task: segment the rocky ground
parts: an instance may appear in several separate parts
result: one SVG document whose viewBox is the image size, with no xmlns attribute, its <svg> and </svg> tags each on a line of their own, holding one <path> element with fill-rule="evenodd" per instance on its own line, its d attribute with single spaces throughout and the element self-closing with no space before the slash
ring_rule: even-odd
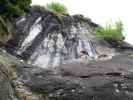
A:
<svg viewBox="0 0 133 100">
<path fill-rule="evenodd" d="M 94 61 L 90 63 L 87 65 L 83 65 L 79 63 L 75 63 L 65 64 L 59 68 L 57 72 L 51 70 L 47 70 L 36 66 L 29 65 L 25 63 L 10 55 L 2 50 L 0 52 L 0 92 L 0 100 L 132 100 L 133 96 L 133 66 L 132 68 L 133 62 L 133 57 L 132 55 L 133 51 L 124 52 L 118 55 L 113 57 L 111 60 L 103 61 Z"/>
</svg>

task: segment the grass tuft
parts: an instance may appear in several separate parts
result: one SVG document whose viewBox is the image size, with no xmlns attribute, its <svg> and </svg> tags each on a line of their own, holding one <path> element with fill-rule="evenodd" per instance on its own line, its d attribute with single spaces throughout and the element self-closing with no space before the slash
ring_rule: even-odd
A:
<svg viewBox="0 0 133 100">
<path fill-rule="evenodd" d="M 47 3 L 46 8 L 47 10 L 52 12 L 58 15 L 68 14 L 67 13 L 68 11 L 66 7 L 64 7 L 66 6 L 57 2 L 53 2 L 48 4 Z"/>
<path fill-rule="evenodd" d="M 101 27 L 96 28 L 96 37 L 101 39 L 105 40 L 110 43 L 115 43 L 115 44 L 120 46 L 123 41 L 125 38 L 122 32 L 123 32 L 123 25 L 121 21 L 117 21 L 116 23 L 115 21 L 115 25 L 110 24 L 106 24 L 106 26 L 105 27 L 99 26 Z"/>
</svg>

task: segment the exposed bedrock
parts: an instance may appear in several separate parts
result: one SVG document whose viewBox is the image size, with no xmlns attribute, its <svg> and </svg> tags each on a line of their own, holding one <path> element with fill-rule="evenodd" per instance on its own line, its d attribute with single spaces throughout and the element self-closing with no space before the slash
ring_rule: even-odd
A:
<svg viewBox="0 0 133 100">
<path fill-rule="evenodd" d="M 91 20 L 86 18 L 81 15 L 76 15 L 72 16 L 66 15 L 60 17 L 53 14 L 47 11 L 43 11 L 33 6 L 30 11 L 16 20 L 15 25 L 16 29 L 16 33 L 11 40 L 10 39 L 5 47 L 6 51 L 0 49 L 0 64 L 4 65 L 0 67 L 0 85 L 2 89 L 2 92 L 0 92 L 0 100 L 10 100 L 14 100 L 15 97 L 19 100 L 132 100 L 133 96 L 133 52 L 132 46 L 124 42 L 122 48 L 116 48 L 110 44 L 105 41 L 99 40 L 95 37 L 95 29 L 98 25 L 94 23 Z M 86 51 L 89 56 L 89 60 L 88 63 L 80 63 L 80 51 Z M 14 96 L 10 99 L 8 97 L 10 94 Z M 6 72 L 7 67 L 9 73 Z M 9 74 L 7 78 L 6 73 Z M 9 86 L 10 90 L 6 87 Z M 7 94 L 8 96 L 3 96 Z"/>
<path fill-rule="evenodd" d="M 66 15 L 60 17 L 53 14 L 47 11 L 43 11 L 39 10 L 36 8 L 32 8 L 29 12 L 16 20 L 16 33 L 17 33 L 13 38 L 13 39 L 8 42 L 7 47 L 7 51 L 20 58 L 27 61 L 31 64 L 43 67 L 43 68 L 47 68 L 48 66 L 53 67 L 59 66 L 65 63 L 67 63 L 76 60 L 80 57 L 80 52 L 84 50 L 85 51 L 87 52 L 91 59 L 95 60 L 99 58 L 101 59 L 102 58 L 109 59 L 113 56 L 117 54 L 116 50 L 110 46 L 107 42 L 103 41 L 99 41 L 95 36 L 95 29 L 98 25 L 94 23 L 89 19 L 81 15 L 76 15 L 72 16 Z"/>
<path fill-rule="evenodd" d="M 5 95 L 2 94 L 3 92 L 7 94 L 7 98 L 10 94 L 19 99 L 17 100 L 22 100 L 26 98 L 28 100 L 132 100 L 133 96 L 133 74 L 132 70 L 133 60 L 131 54 L 123 54 L 113 57 L 113 59 L 107 61 L 99 62 L 93 62 L 86 66 L 81 64 L 73 63 L 66 64 L 62 66 L 58 73 L 57 73 L 53 70 L 46 69 L 28 64 L 24 63 L 20 61 L 15 57 L 14 57 L 9 54 L 2 51 L 0 51 L 0 62 L 5 67 L 0 67 L 4 69 L 0 69 L 4 76 L 8 75 L 8 78 L 3 81 L 1 80 L 1 86 L 6 85 L 4 86 L 6 87 L 2 88 L 0 95 L 2 100 L 2 96 L 3 96 L 3 100 L 8 100 Z M 10 90 L 4 90 L 9 86 L 10 86 Z M 5 72 L 7 67 L 9 73 Z M 3 84 L 7 80 L 7 84 Z M 11 100 L 15 100 L 13 97 L 12 99 L 8 99 Z"/>
</svg>

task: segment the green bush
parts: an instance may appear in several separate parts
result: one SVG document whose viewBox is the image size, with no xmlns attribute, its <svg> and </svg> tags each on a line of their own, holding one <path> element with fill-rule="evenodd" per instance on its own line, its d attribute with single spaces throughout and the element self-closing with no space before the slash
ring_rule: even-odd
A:
<svg viewBox="0 0 133 100">
<path fill-rule="evenodd" d="M 31 0 L 0 0 L 0 15 L 1 15 L 5 16 L 9 18 L 10 16 L 10 18 L 15 17 L 17 17 L 24 13 L 30 6 Z"/>
<path fill-rule="evenodd" d="M 47 4 L 46 7 L 47 10 L 52 12 L 58 15 L 67 14 L 67 9 L 64 5 L 57 2 L 54 2 Z"/>
<path fill-rule="evenodd" d="M 14 28 L 13 22 L 14 24 L 14 19 L 20 16 L 26 11 L 29 10 L 27 9 L 31 7 L 30 6 L 31 0 L 0 0 L 0 42 L 4 42 L 8 41 L 8 39 L 12 36 L 13 32 L 13 26 Z"/>
<path fill-rule="evenodd" d="M 13 33 L 11 31 L 12 25 L 9 20 L 4 18 L 1 16 L 0 17 L 0 44 L 1 42 L 4 43 L 10 38 L 10 34 Z"/>
<path fill-rule="evenodd" d="M 112 24 L 108 24 L 104 27 L 101 27 L 101 26 L 97 28 L 96 29 L 96 37 L 101 39 L 105 40 L 110 43 L 113 43 L 120 46 L 123 41 L 125 38 L 122 32 L 123 32 L 123 25 L 121 21 L 117 21 L 117 23 L 116 21 L 114 27 Z"/>
</svg>

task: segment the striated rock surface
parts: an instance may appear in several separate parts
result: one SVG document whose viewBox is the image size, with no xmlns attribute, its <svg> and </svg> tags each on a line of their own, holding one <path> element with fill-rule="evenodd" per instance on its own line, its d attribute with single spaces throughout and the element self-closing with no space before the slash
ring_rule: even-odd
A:
<svg viewBox="0 0 133 100">
<path fill-rule="evenodd" d="M 49 66 L 53 68 L 60 66 L 65 63 L 71 62 L 77 60 L 80 56 L 80 52 L 84 50 L 88 53 L 91 58 L 96 60 L 100 55 L 107 55 L 105 59 L 109 59 L 117 53 L 114 48 L 113 48 L 106 42 L 97 40 L 95 36 L 95 29 L 98 25 L 94 23 L 89 19 L 86 18 L 81 15 L 77 15 L 71 16 L 67 15 L 59 16 L 54 15 L 54 14 L 44 10 L 43 11 L 35 7 L 34 7 L 26 14 L 16 20 L 16 31 L 17 33 L 12 40 L 10 40 L 7 44 L 7 51 L 16 56 L 20 58 L 29 62 L 29 64 L 39 66 L 44 68 L 48 68 Z"/>
</svg>

